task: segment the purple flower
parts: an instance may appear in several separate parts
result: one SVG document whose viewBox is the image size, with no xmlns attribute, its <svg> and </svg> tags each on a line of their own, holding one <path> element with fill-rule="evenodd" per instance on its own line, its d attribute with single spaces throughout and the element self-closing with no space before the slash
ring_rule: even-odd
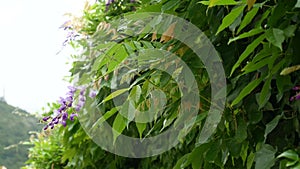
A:
<svg viewBox="0 0 300 169">
<path fill-rule="evenodd" d="M 300 93 L 299 93 L 295 96 L 295 100 L 299 100 L 300 98 Z"/>
<path fill-rule="evenodd" d="M 60 112 L 64 111 L 64 109 L 65 111 L 67 107 L 65 106 L 67 105 L 62 104 L 64 105 L 60 105 L 62 106 L 57 110 Z"/>
<path fill-rule="evenodd" d="M 300 92 L 297 92 L 296 95 L 295 95 L 289 98 L 291 99 L 288 100 L 292 101 L 296 100 L 300 100 Z M 299 91 L 300 90 L 300 86 L 294 86 L 292 89 L 292 90 L 297 91 Z"/>
<path fill-rule="evenodd" d="M 60 100 L 57 102 L 60 103 L 62 105 L 63 105 L 67 102 L 66 101 L 64 98 L 60 97 Z"/>
<path fill-rule="evenodd" d="M 72 102 L 69 102 L 67 105 L 67 107 L 72 107 Z"/>
<path fill-rule="evenodd" d="M 295 86 L 291 89 L 293 90 L 297 90 L 295 91 L 300 90 L 300 86 Z"/>
<path fill-rule="evenodd" d="M 43 130 L 47 130 L 49 126 L 47 125 L 45 126 L 44 126 Z"/>
<path fill-rule="evenodd" d="M 85 94 L 85 92 L 86 88 L 84 87 L 82 87 L 80 91 L 80 94 L 81 96 Z"/>
<path fill-rule="evenodd" d="M 79 115 L 75 113 L 72 113 L 70 116 L 70 120 L 73 121 L 75 116 L 77 117 Z"/>
<path fill-rule="evenodd" d="M 78 112 L 80 111 L 81 107 L 77 105 L 75 108 L 75 111 Z"/>
<path fill-rule="evenodd" d="M 62 120 L 61 123 L 64 127 L 66 127 L 66 123 L 67 124 L 65 120 Z"/>
<path fill-rule="evenodd" d="M 62 117 L 63 122 L 64 121 L 67 120 L 68 116 L 68 113 L 67 112 L 63 112 Z"/>
<path fill-rule="evenodd" d="M 72 96 L 68 96 L 65 100 L 69 102 L 73 101 L 73 97 Z"/>
<path fill-rule="evenodd" d="M 62 113 L 57 110 L 54 110 L 53 113 L 57 115 L 61 114 Z"/>
<path fill-rule="evenodd" d="M 56 117 L 52 120 L 54 124 L 58 124 L 59 121 L 58 117 Z"/>
<path fill-rule="evenodd" d="M 55 116 L 48 124 L 44 126 L 44 130 L 46 130 L 50 127 L 52 129 L 59 123 L 60 123 L 65 127 L 67 124 L 67 120 L 69 117 L 71 121 L 73 121 L 76 115 L 77 116 L 79 115 L 75 113 L 74 112 L 69 115 L 68 112 L 70 112 L 72 106 L 74 101 L 74 96 L 77 90 L 80 89 L 77 105 L 76 104 L 75 109 L 78 113 L 83 106 L 84 106 L 86 99 L 85 95 L 86 89 L 86 87 L 85 86 L 77 87 L 77 88 L 73 86 L 68 86 L 69 90 L 66 97 L 65 98 L 61 97 L 60 98 L 57 102 L 61 105 L 60 106 L 57 110 L 52 111 Z M 45 116 L 47 117 L 43 117 L 43 121 L 48 121 L 51 117 L 49 116 Z"/>
<path fill-rule="evenodd" d="M 80 100 L 77 105 L 77 106 L 82 107 L 84 106 L 85 102 L 81 100 Z"/>
<path fill-rule="evenodd" d="M 68 86 L 68 88 L 69 88 L 71 93 L 75 93 L 76 92 L 76 88 L 73 86 Z"/>
<path fill-rule="evenodd" d="M 90 99 L 91 98 L 95 98 L 97 94 L 97 91 L 93 90 L 91 90 L 89 94 Z"/>
<path fill-rule="evenodd" d="M 48 120 L 50 117 L 51 116 L 47 116 L 43 118 L 43 121 L 48 121 Z"/>
</svg>

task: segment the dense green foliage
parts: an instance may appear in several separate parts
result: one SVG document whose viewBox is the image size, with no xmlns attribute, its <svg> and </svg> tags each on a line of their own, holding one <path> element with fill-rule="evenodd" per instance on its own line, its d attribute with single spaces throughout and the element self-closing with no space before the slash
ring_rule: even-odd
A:
<svg viewBox="0 0 300 169">
<path fill-rule="evenodd" d="M 54 165 L 58 168 L 196 168 L 255 168 L 259 169 L 276 168 L 300 168 L 300 130 L 299 126 L 300 114 L 300 100 L 289 99 L 298 94 L 296 90 L 291 90 L 295 86 L 300 85 L 299 79 L 300 49 L 300 1 L 270 0 L 244 0 L 240 1 L 228 0 L 212 0 L 208 1 L 190 0 L 165 0 L 157 1 L 153 0 L 129 1 L 114 1 L 106 10 L 104 2 L 98 2 L 91 6 L 87 5 L 83 17 L 75 19 L 67 25 L 68 30 L 80 35 L 79 38 L 69 37 L 70 44 L 76 49 L 84 51 L 74 57 L 71 79 L 77 86 L 84 85 L 99 91 L 96 102 L 98 108 L 104 115 L 102 119 L 98 121 L 97 115 L 82 111 L 79 118 L 93 117 L 89 124 L 101 125 L 99 121 L 104 119 L 117 131 L 132 137 L 142 138 L 159 134 L 166 130 L 179 116 L 177 109 L 179 105 L 178 101 L 181 96 L 174 80 L 160 71 L 148 69 L 137 73 L 120 62 L 139 49 L 164 49 L 177 54 L 184 60 L 195 75 L 201 97 L 201 104 L 196 122 L 192 127 L 188 126 L 180 132 L 187 134 L 185 138 L 180 140 L 180 144 L 165 153 L 156 156 L 140 159 L 133 159 L 118 156 L 103 150 L 86 134 L 81 123 L 68 121 L 68 126 L 55 129 L 54 134 L 33 141 L 36 145 L 31 151 L 30 166 L 38 168 L 49 168 Z M 211 103 L 209 78 L 204 66 L 193 51 L 179 41 L 163 34 L 154 33 L 158 27 L 170 33 L 174 24 L 154 20 L 148 24 L 156 23 L 147 32 L 136 37 L 129 31 L 122 32 L 122 24 L 119 29 L 109 26 L 111 22 L 124 14 L 137 13 L 141 12 L 160 12 L 175 15 L 186 19 L 203 31 L 215 47 L 222 59 L 227 79 L 227 97 L 226 106 L 214 135 L 204 143 L 200 145 L 199 135 L 207 116 L 207 112 Z M 119 96 L 125 91 L 129 91 L 129 97 L 137 97 L 136 103 L 142 111 L 150 109 L 148 98 L 149 92 L 154 89 L 168 91 L 166 108 L 163 112 L 163 116 L 150 123 L 142 124 L 129 121 L 121 117 L 121 113 L 128 114 L 128 105 L 119 106 L 113 105 L 112 98 Z M 130 89 L 113 91 L 115 83 L 120 82 L 131 84 Z M 135 72 L 122 77 L 117 75 L 123 72 Z M 184 108 L 190 109 L 193 105 L 186 103 Z M 115 134 L 111 141 L 116 141 L 119 135 Z M 58 107 L 54 103 L 51 113 Z"/>
<path fill-rule="evenodd" d="M 7 104 L 7 103 L 0 101 L 0 117 L 1 115 L 0 122 L 0 166 L 3 165 L 9 168 L 15 169 L 21 167 L 28 158 L 27 156 L 28 152 L 28 146 L 21 143 L 28 140 L 30 130 L 31 131 L 38 130 L 39 126 L 37 125 L 38 121 L 36 118 L 24 111 Z"/>
</svg>

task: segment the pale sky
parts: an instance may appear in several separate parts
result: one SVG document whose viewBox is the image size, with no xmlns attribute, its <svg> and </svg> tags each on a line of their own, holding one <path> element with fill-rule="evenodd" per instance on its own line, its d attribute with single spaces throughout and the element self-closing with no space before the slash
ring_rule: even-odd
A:
<svg viewBox="0 0 300 169">
<path fill-rule="evenodd" d="M 26 110 L 33 113 L 41 110 L 42 107 L 46 107 L 47 102 L 55 102 L 60 96 L 64 96 L 67 91 L 68 82 L 63 81 L 63 77 L 69 74 L 70 65 L 66 64 L 70 59 L 69 55 L 71 50 L 66 49 L 56 56 L 56 53 L 61 49 L 61 45 L 65 38 L 65 32 L 59 28 L 68 18 L 62 15 L 69 12 L 79 14 L 84 5 L 85 0 L 52 0 L 48 1 L 34 0 L 1 0 L 0 5 L 0 98 L 3 94 L 2 89 L 5 88 L 5 97 L 7 102 L 12 105 Z"/>
</svg>

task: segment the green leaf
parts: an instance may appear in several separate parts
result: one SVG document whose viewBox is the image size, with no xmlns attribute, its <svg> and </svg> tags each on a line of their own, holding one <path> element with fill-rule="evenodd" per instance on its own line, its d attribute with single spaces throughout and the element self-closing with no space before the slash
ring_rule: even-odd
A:
<svg viewBox="0 0 300 169">
<path fill-rule="evenodd" d="M 179 159 L 173 168 L 174 169 L 181 169 L 187 167 L 190 163 L 189 157 L 191 153 L 187 153 L 189 154 L 186 154 Z"/>
<path fill-rule="evenodd" d="M 231 156 L 234 157 L 239 157 L 241 153 L 242 148 L 242 144 L 237 142 L 237 141 L 236 139 L 232 139 L 226 144 L 229 146 L 227 146 L 229 150 Z"/>
<path fill-rule="evenodd" d="M 211 143 L 204 143 L 199 146 L 195 148 L 194 148 L 189 157 L 189 161 L 190 160 L 192 164 L 192 168 L 194 169 L 198 169 L 201 168 L 203 161 L 203 156 L 207 150 L 211 147 Z"/>
<path fill-rule="evenodd" d="M 106 52 L 106 53 L 98 57 L 95 62 L 92 69 L 95 70 L 96 70 L 107 64 L 109 62 L 110 62 L 112 58 L 115 51 L 116 51 L 120 48 L 120 44 L 116 44 L 114 41 L 113 43 L 109 43 L 104 47 L 109 48 Z M 99 50 L 101 50 L 100 48 Z"/>
<path fill-rule="evenodd" d="M 232 24 L 235 20 L 243 11 L 245 7 L 245 5 L 240 5 L 242 6 L 239 6 L 235 8 L 227 15 L 226 15 L 222 21 L 222 23 L 218 29 L 217 33 L 216 34 L 216 35 L 223 30 Z"/>
<path fill-rule="evenodd" d="M 291 150 L 288 150 L 284 152 L 277 156 L 277 158 L 286 158 L 294 161 L 298 161 L 299 160 L 299 156 L 298 155 L 295 151 Z"/>
<path fill-rule="evenodd" d="M 263 45 L 263 49 L 256 54 L 253 59 L 252 62 L 256 63 L 265 58 L 272 55 L 272 49 L 268 46 L 270 45 L 267 44 Z"/>
<path fill-rule="evenodd" d="M 76 149 L 72 148 L 70 149 L 68 149 L 64 151 L 63 155 L 61 161 L 62 159 L 62 162 L 63 164 L 66 160 L 71 159 L 75 156 L 73 155 L 76 154 Z"/>
<path fill-rule="evenodd" d="M 248 57 L 261 42 L 265 39 L 266 35 L 264 34 L 263 34 L 256 39 L 250 44 L 249 44 L 245 50 L 241 55 L 239 58 L 239 59 L 234 65 L 231 71 L 230 75 L 230 77 L 239 65 L 240 67 L 240 65 L 244 59 L 245 60 Z"/>
<path fill-rule="evenodd" d="M 219 5 L 223 6 L 226 5 L 236 5 L 239 3 L 233 0 L 210 0 L 208 1 L 200 1 L 199 3 L 206 5 L 208 5 L 208 7 L 211 7 Z"/>
<path fill-rule="evenodd" d="M 287 37 L 292 37 L 296 35 L 294 33 L 297 28 L 297 26 L 295 25 L 289 25 L 288 27 L 283 30 L 284 31 L 284 35 Z"/>
<path fill-rule="evenodd" d="M 249 144 L 248 142 L 244 142 L 242 148 L 240 155 L 242 159 L 243 163 L 243 167 L 244 166 L 247 159 L 248 154 Z"/>
<path fill-rule="evenodd" d="M 236 37 L 232 38 L 231 38 L 228 42 L 229 45 L 230 43 L 235 41 L 238 40 L 245 38 L 247 38 L 258 34 L 263 32 L 265 31 L 261 28 L 255 28 L 257 29 L 252 29 L 248 32 L 246 32 Z"/>
<path fill-rule="evenodd" d="M 142 138 L 142 135 L 144 131 L 146 128 L 146 123 L 139 123 L 137 122 L 135 123 L 139 133 L 140 138 Z"/>
<path fill-rule="evenodd" d="M 255 161 L 256 161 L 255 165 L 255 169 L 268 169 L 272 167 L 275 163 L 275 155 L 276 151 L 272 146 L 265 144 L 263 144 L 261 149 L 257 152 L 255 154 Z"/>
<path fill-rule="evenodd" d="M 114 54 L 110 60 L 107 64 L 108 64 L 108 69 L 106 73 L 107 74 L 113 71 L 127 56 L 128 58 L 128 55 L 124 46 L 123 45 L 121 46 L 117 49 L 116 49 Z"/>
<path fill-rule="evenodd" d="M 261 68 L 269 63 L 270 59 L 273 59 L 269 57 L 267 58 L 265 58 L 256 63 L 254 62 L 253 61 L 248 63 L 242 70 L 243 71 L 245 72 L 242 74 L 247 74 L 254 71 L 258 71 Z"/>
<path fill-rule="evenodd" d="M 271 75 L 278 74 L 280 69 L 282 69 L 283 65 L 287 63 L 285 62 L 288 60 L 283 59 L 279 61 L 280 62 L 275 65 L 275 66 L 273 65 L 275 60 L 278 59 L 275 57 L 277 57 L 281 54 L 277 53 L 279 54 L 272 54 L 274 55 L 270 58 L 273 58 L 271 66 L 273 66 L 270 73 Z M 270 65 L 271 61 L 269 64 L 269 69 L 270 67 Z"/>
<path fill-rule="evenodd" d="M 296 65 L 294 66 L 288 67 L 283 69 L 280 74 L 281 75 L 287 75 L 298 70 L 300 70 L 300 65 Z"/>
<path fill-rule="evenodd" d="M 267 136 L 277 125 L 282 116 L 283 115 L 277 115 L 274 119 L 267 124 L 266 123 L 266 127 L 264 137 L 265 139 L 263 140 L 266 140 Z"/>
<path fill-rule="evenodd" d="M 290 169 L 299 169 L 300 167 L 300 162 L 298 162 L 295 166 L 291 166 Z M 299 4 L 299 6 L 300 6 L 300 5 Z"/>
<path fill-rule="evenodd" d="M 254 80 L 247 85 L 233 101 L 231 105 L 232 106 L 236 105 L 237 104 L 245 97 L 249 94 L 261 83 L 263 78 L 261 77 L 259 78 Z"/>
<path fill-rule="evenodd" d="M 141 96 L 141 87 L 137 85 L 135 86 L 134 86 L 130 92 L 129 97 L 129 98 L 132 102 L 137 104 Z"/>
<path fill-rule="evenodd" d="M 235 138 L 238 143 L 240 143 L 244 141 L 247 137 L 247 125 L 245 121 L 243 120 L 245 119 L 239 118 L 238 121 L 238 127 L 236 131 Z"/>
<path fill-rule="evenodd" d="M 113 123 L 113 140 L 114 144 L 117 138 L 123 131 L 126 127 L 127 123 L 127 119 L 120 114 L 118 112 L 118 114 L 115 119 Z"/>
<path fill-rule="evenodd" d="M 266 32 L 266 36 L 267 40 L 275 46 L 279 48 L 282 52 L 282 44 L 285 39 L 284 32 L 282 30 L 275 28 L 273 28 Z"/>
<path fill-rule="evenodd" d="M 94 129 L 95 127 L 99 126 L 105 121 L 117 112 L 118 108 L 117 110 L 117 107 L 112 108 L 110 111 L 107 112 L 96 121 L 93 125 L 91 129 Z"/>
<path fill-rule="evenodd" d="M 295 4 L 295 8 L 300 8 L 300 0 L 297 0 L 297 3 Z"/>
<path fill-rule="evenodd" d="M 212 144 L 205 154 L 205 160 L 211 162 L 215 162 L 216 158 L 217 158 L 218 154 L 220 151 L 220 145 L 219 141 L 216 141 L 212 143 Z"/>
<path fill-rule="evenodd" d="M 164 13 L 164 11 L 172 9 L 174 7 L 179 4 L 181 0 L 170 0 L 168 1 L 166 2 L 168 3 L 163 4 L 161 9 Z"/>
<path fill-rule="evenodd" d="M 131 88 L 125 88 L 123 89 L 117 90 L 112 93 L 105 98 L 101 103 L 107 102 L 108 101 L 126 92 Z"/>
<path fill-rule="evenodd" d="M 234 33 L 236 29 L 241 23 L 243 15 L 243 11 L 235 20 L 229 27 L 229 30 Z"/>
<path fill-rule="evenodd" d="M 260 96 L 259 94 L 259 99 L 258 103 L 259 105 L 259 109 L 260 109 L 266 104 L 269 99 L 271 95 L 270 91 L 271 87 L 271 84 L 272 76 L 268 78 L 265 82 L 261 91 Z"/>
<path fill-rule="evenodd" d="M 249 24 L 253 19 L 257 13 L 259 9 L 259 7 L 255 7 L 253 8 L 248 12 L 247 13 L 243 19 L 240 25 L 240 26 L 237 31 L 237 34 L 239 34 L 239 32 Z"/>
<path fill-rule="evenodd" d="M 276 84 L 278 91 L 278 93 L 276 97 L 277 97 L 277 101 L 279 102 L 283 96 L 284 91 L 285 87 L 290 85 L 291 83 L 292 85 L 291 81 L 291 77 L 289 76 L 278 76 L 276 79 Z"/>
<path fill-rule="evenodd" d="M 255 158 L 255 152 L 254 154 L 251 150 L 251 153 L 248 155 L 247 160 L 247 164 L 246 162 L 247 169 L 251 169 Z"/>
</svg>

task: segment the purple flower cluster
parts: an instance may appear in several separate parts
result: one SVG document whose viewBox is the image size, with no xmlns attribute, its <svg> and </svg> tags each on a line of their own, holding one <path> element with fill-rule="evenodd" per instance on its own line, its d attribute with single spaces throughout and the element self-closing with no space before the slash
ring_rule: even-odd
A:
<svg viewBox="0 0 300 169">
<path fill-rule="evenodd" d="M 85 87 L 79 87 L 77 88 L 72 86 L 68 86 L 69 90 L 66 97 L 65 98 L 61 97 L 60 96 L 60 100 L 57 102 L 61 105 L 60 106 L 57 110 L 54 111 L 55 115 L 49 123 L 48 120 L 52 117 L 48 116 L 44 117 L 43 120 L 44 122 L 48 122 L 48 123 L 44 128 L 44 130 L 48 129 L 49 127 L 53 130 L 54 126 L 60 123 L 61 124 L 65 127 L 67 125 L 67 121 L 68 117 L 72 122 L 77 115 L 78 117 L 78 114 L 74 112 L 78 112 L 81 110 L 85 103 L 86 99 L 85 97 L 86 89 Z M 78 90 L 80 90 L 77 103 L 73 108 L 74 102 L 74 98 L 75 92 Z M 96 91 L 92 90 L 91 90 L 89 95 L 92 99 L 93 98 L 97 95 Z M 68 111 L 69 112 L 72 112 L 69 117 Z"/>
<path fill-rule="evenodd" d="M 292 96 L 290 99 L 290 101 L 299 100 L 300 100 L 300 91 L 299 93 L 300 89 L 300 86 L 296 86 L 291 89 L 297 92 L 296 95 Z"/>
</svg>

